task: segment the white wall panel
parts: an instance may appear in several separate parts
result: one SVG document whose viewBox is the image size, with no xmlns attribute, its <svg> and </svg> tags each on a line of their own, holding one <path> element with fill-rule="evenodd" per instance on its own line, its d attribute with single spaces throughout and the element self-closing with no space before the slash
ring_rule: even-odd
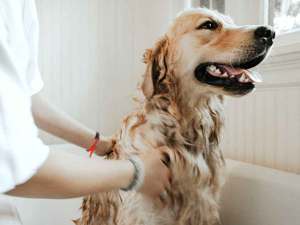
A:
<svg viewBox="0 0 300 225">
<path fill-rule="evenodd" d="M 178 11 L 181 6 L 177 1 L 168 0 L 164 1 L 156 0 L 151 1 L 143 0 L 52 0 L 37 0 L 37 4 L 40 21 L 40 62 L 42 75 L 45 82 L 44 95 L 59 107 L 88 126 L 101 131 L 108 135 L 114 132 L 119 126 L 121 118 L 132 108 L 131 98 L 135 92 L 139 80 L 143 71 L 142 56 L 144 49 L 151 47 L 156 39 L 165 31 L 171 17 Z M 44 139 L 49 143 L 56 143 L 61 141 L 43 134 Z"/>
<path fill-rule="evenodd" d="M 293 172 L 300 173 L 300 81 L 300 66 L 299 62 L 290 60 L 288 56 L 280 56 L 272 57 L 260 69 L 265 81 L 257 89 L 253 94 L 239 99 L 228 99 L 228 104 L 226 108 L 227 123 L 224 138 L 224 148 L 226 156 L 230 158 L 279 169 Z M 295 54 L 294 59 L 298 58 Z"/>
</svg>

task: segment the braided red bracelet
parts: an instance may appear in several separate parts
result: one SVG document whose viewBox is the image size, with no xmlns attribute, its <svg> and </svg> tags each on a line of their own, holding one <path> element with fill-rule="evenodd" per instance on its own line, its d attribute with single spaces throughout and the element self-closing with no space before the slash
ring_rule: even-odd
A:
<svg viewBox="0 0 300 225">
<path fill-rule="evenodd" d="M 95 135 L 93 144 L 87 149 L 88 152 L 90 157 L 92 157 L 93 154 L 96 149 L 96 147 L 100 140 L 100 136 L 99 132 L 96 132 L 96 135 Z"/>
</svg>

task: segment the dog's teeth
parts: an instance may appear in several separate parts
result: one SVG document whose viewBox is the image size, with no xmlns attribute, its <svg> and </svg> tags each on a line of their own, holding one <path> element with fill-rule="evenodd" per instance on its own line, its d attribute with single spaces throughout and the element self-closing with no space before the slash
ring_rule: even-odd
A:
<svg viewBox="0 0 300 225">
<path fill-rule="evenodd" d="M 245 82 L 246 81 L 246 77 L 245 74 L 242 74 L 242 75 L 239 79 L 240 82 Z"/>
<path fill-rule="evenodd" d="M 226 72 L 225 71 L 222 75 L 222 77 L 228 77 L 228 73 Z"/>
<path fill-rule="evenodd" d="M 234 78 L 234 75 L 230 75 L 230 78 Z"/>
<path fill-rule="evenodd" d="M 216 68 L 218 69 L 215 69 L 215 71 L 217 74 L 221 74 L 221 73 L 220 69 Z"/>
<path fill-rule="evenodd" d="M 215 65 L 210 65 L 208 68 L 209 71 L 215 71 L 217 69 Z"/>
</svg>

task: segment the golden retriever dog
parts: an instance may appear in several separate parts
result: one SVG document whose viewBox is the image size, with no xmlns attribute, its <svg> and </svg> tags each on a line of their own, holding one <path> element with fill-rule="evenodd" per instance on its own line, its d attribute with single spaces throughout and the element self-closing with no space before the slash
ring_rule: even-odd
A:
<svg viewBox="0 0 300 225">
<path fill-rule="evenodd" d="M 224 95 L 233 96 L 243 96 L 254 90 L 256 82 L 261 81 L 256 73 L 250 69 L 260 63 L 266 56 L 273 43 L 276 34 L 270 27 L 262 26 L 236 26 L 230 18 L 215 11 L 201 8 L 186 10 L 178 15 L 167 32 L 155 45 L 152 49 L 148 49 L 143 58 L 147 66 L 141 88 L 144 98 L 140 103 L 138 109 L 124 119 L 121 129 L 115 137 L 115 143 L 112 153 L 106 158 L 111 159 L 123 159 L 143 151 L 159 151 L 161 147 L 169 149 L 169 166 L 172 178 L 171 187 L 163 198 L 164 206 L 158 201 L 150 199 L 134 191 L 130 192 L 116 191 L 90 195 L 83 200 L 82 209 L 82 217 L 74 222 L 78 225 L 215 225 L 220 223 L 218 202 L 222 185 L 224 181 L 224 160 L 219 145 L 224 121 L 223 102 Z"/>
</svg>

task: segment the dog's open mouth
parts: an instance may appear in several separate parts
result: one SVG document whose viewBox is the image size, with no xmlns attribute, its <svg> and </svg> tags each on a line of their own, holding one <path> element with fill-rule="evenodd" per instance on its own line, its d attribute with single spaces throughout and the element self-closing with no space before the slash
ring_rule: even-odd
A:
<svg viewBox="0 0 300 225">
<path fill-rule="evenodd" d="M 237 68 L 226 65 L 216 64 L 212 64 L 207 66 L 206 67 L 206 72 L 210 75 L 214 77 L 219 78 L 231 79 L 240 83 L 254 83 L 261 82 L 261 80 L 260 76 L 256 72 L 240 68 Z"/>
<path fill-rule="evenodd" d="M 252 62 L 239 65 L 230 65 L 214 63 L 207 63 L 201 64 L 196 68 L 195 73 L 196 77 L 200 82 L 219 87 L 221 87 L 226 91 L 232 92 L 235 94 L 245 94 L 251 91 L 255 87 L 255 83 L 258 83 L 262 81 L 261 77 L 259 73 L 255 71 L 250 69 L 263 60 L 261 58 L 254 63 Z"/>
</svg>

